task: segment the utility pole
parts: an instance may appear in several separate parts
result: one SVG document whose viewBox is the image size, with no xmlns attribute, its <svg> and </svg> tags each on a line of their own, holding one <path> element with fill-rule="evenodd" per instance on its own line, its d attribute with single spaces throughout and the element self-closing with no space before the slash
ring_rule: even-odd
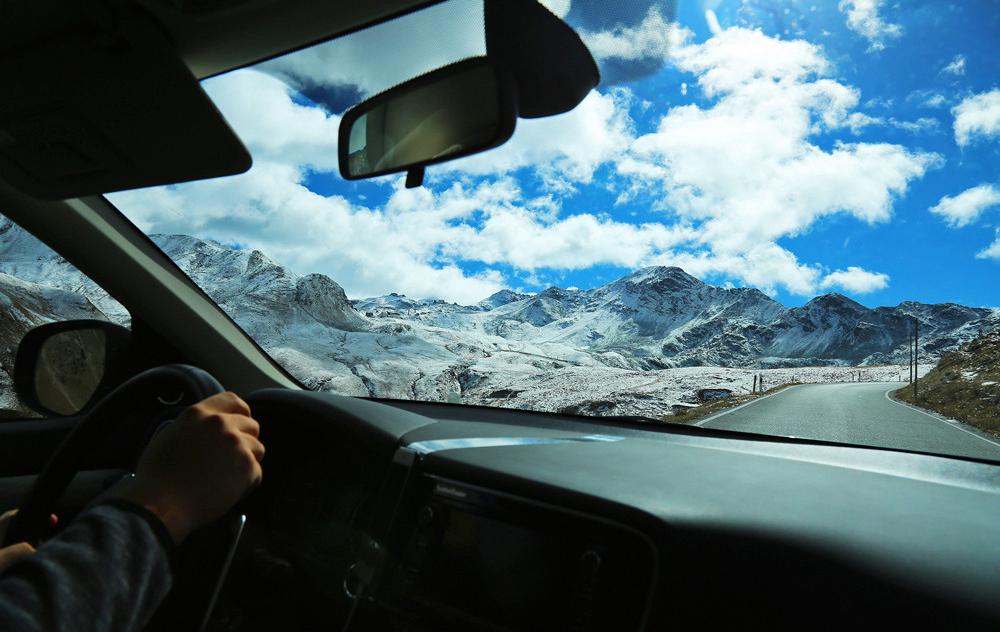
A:
<svg viewBox="0 0 1000 632">
<path fill-rule="evenodd" d="M 908 368 L 909 368 L 908 380 L 911 384 L 913 381 L 913 338 L 912 334 L 908 336 L 908 340 L 909 362 Z"/>
<path fill-rule="evenodd" d="M 918 390 L 918 355 L 919 333 L 919 320 L 914 316 L 914 340 L 913 363 L 913 397 L 916 401 Z"/>
</svg>

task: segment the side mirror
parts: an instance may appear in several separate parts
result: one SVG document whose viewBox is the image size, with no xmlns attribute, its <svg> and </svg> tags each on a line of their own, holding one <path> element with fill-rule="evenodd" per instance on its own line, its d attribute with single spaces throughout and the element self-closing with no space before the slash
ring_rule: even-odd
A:
<svg viewBox="0 0 1000 632">
<path fill-rule="evenodd" d="M 19 344 L 14 367 L 14 385 L 22 401 L 41 413 L 56 415 L 72 415 L 83 411 L 105 391 L 104 387 L 111 383 L 119 368 L 130 336 L 129 330 L 105 321 L 93 320 L 76 320 L 42 325 L 28 332 Z"/>
<path fill-rule="evenodd" d="M 425 166 L 480 152 L 504 143 L 513 133 L 517 116 L 515 82 L 504 66 L 487 57 L 477 57 L 454 63 L 403 83 L 365 101 L 345 113 L 340 124 L 338 150 L 340 171 L 345 179 L 352 180 L 405 171 L 409 172 L 406 186 L 420 186 Z"/>
</svg>

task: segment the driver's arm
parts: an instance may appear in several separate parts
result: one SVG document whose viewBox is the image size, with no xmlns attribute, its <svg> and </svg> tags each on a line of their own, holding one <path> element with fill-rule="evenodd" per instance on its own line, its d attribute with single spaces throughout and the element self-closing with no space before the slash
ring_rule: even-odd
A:
<svg viewBox="0 0 1000 632">
<path fill-rule="evenodd" d="M 169 591 L 171 583 L 170 559 L 173 550 L 190 532 L 219 518 L 260 481 L 264 449 L 258 438 L 259 429 L 246 404 L 233 393 L 222 393 L 189 408 L 152 440 L 139 461 L 135 476 L 81 514 L 64 531 L 6 569 L 0 576 L 0 630 L 32 632 L 36 630 L 96 631 L 133 630 L 143 627 Z"/>
</svg>

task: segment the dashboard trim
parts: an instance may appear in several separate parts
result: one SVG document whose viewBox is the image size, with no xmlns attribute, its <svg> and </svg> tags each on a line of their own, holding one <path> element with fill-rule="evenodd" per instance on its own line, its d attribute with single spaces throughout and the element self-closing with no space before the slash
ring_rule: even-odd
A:
<svg viewBox="0 0 1000 632">
<path fill-rule="evenodd" d="M 615 442 L 624 440 L 623 436 L 593 434 L 579 437 L 532 437 L 528 436 L 516 437 L 475 437 L 420 441 L 409 444 L 405 447 L 421 455 L 426 455 L 445 450 L 532 445 L 551 445 L 575 442 Z"/>
</svg>

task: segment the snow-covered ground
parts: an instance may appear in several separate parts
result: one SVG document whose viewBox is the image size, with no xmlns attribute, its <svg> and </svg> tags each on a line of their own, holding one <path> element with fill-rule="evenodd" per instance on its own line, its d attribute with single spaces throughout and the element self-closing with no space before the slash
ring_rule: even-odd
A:
<svg viewBox="0 0 1000 632">
<path fill-rule="evenodd" d="M 634 371 L 594 367 L 569 367 L 513 377 L 502 372 L 492 376 L 459 401 L 467 403 L 538 410 L 553 412 L 562 411 L 596 415 L 639 415 L 657 417 L 673 414 L 678 408 L 698 405 L 697 393 L 699 389 L 726 389 L 737 395 L 752 393 L 755 375 L 762 380 L 765 389 L 785 383 L 819 383 L 842 382 L 861 381 L 896 382 L 907 379 L 908 366 L 887 365 L 871 367 L 813 367 L 766 369 L 761 370 L 715 367 L 688 367 L 646 371 Z M 919 375 L 925 374 L 932 367 L 922 366 Z"/>
<path fill-rule="evenodd" d="M 907 379 L 907 365 L 853 366 L 821 366 L 759 369 L 706 366 L 640 370 L 616 365 L 614 356 L 590 353 L 562 343 L 532 343 L 479 332 L 437 327 L 413 318 L 406 323 L 385 324 L 370 331 L 328 333 L 324 336 L 307 323 L 262 341 L 264 348 L 310 388 L 352 395 L 451 402 L 581 414 L 662 416 L 672 414 L 677 407 L 698 405 L 698 389 L 728 389 L 735 395 L 751 393 L 756 374 L 766 387 L 795 382 L 810 383 L 864 381 L 898 381 Z M 921 375 L 931 368 L 929 363 L 921 366 Z"/>
</svg>

